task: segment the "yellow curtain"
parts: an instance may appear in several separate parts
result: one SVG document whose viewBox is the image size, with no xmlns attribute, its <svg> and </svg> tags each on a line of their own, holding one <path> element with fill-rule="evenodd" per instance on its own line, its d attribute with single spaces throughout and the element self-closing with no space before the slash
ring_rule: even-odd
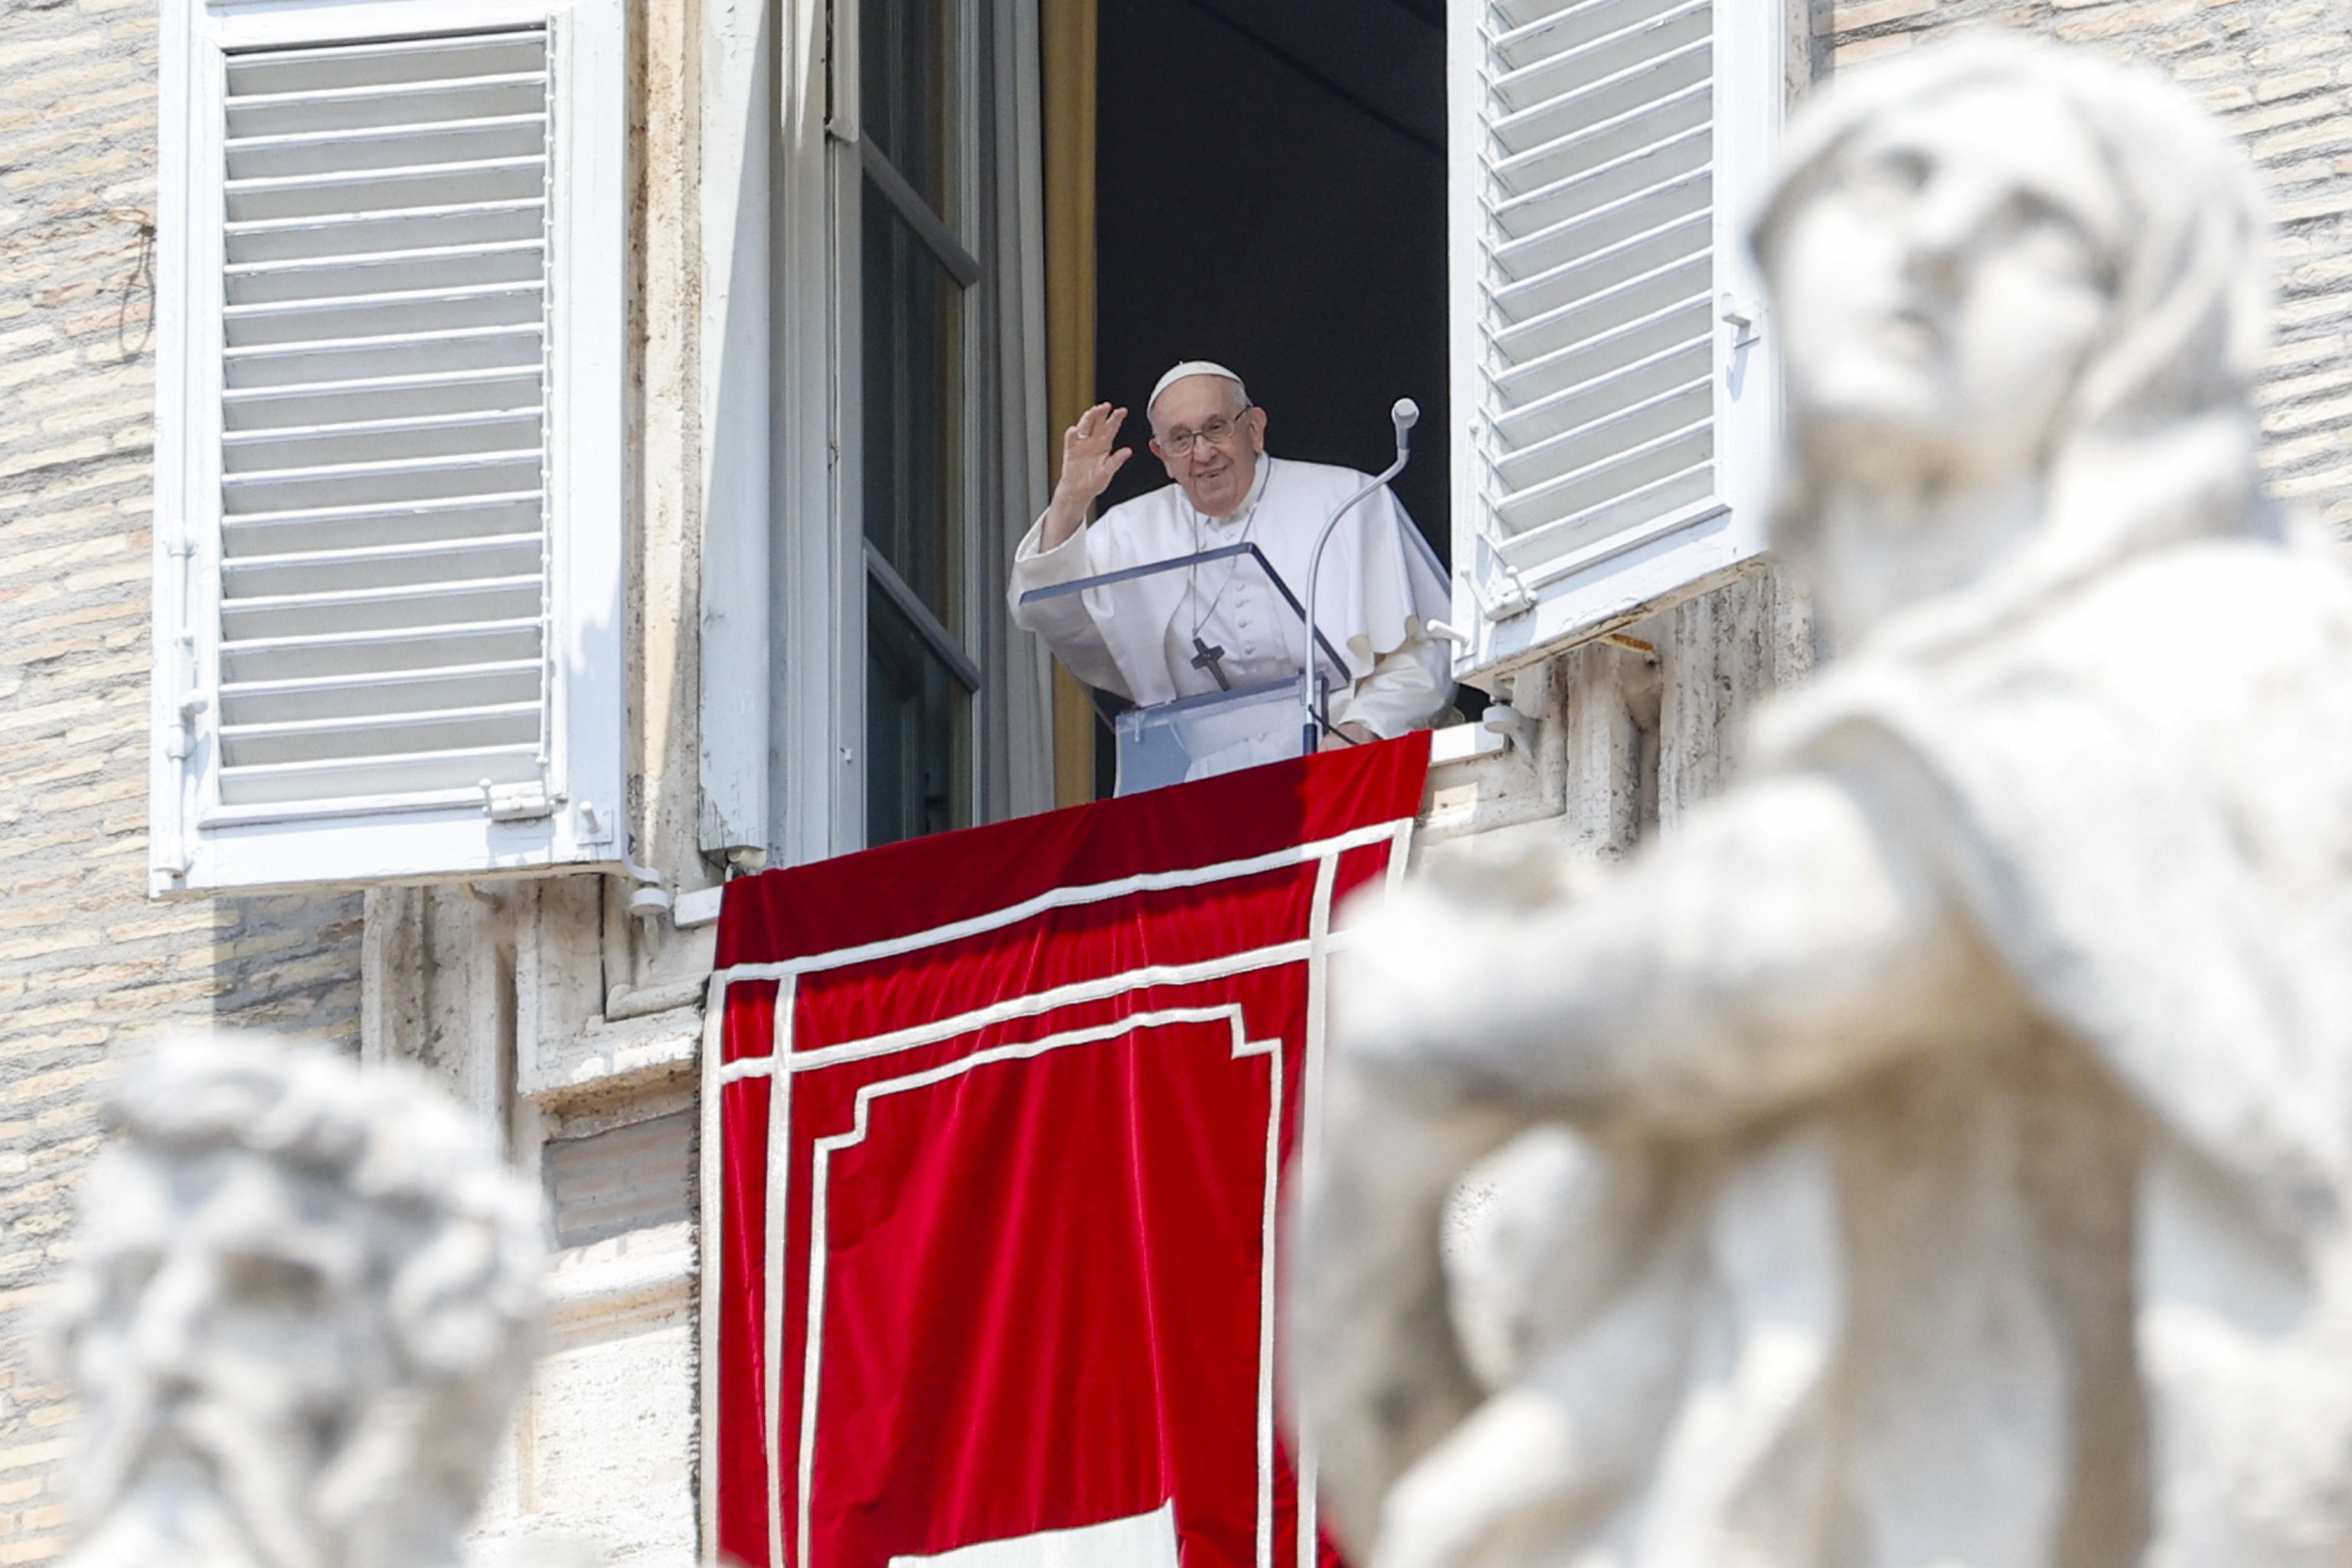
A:
<svg viewBox="0 0 2352 1568">
<path fill-rule="evenodd" d="M 1096 172 L 1097 0 L 1040 0 L 1045 153 L 1048 392 L 1053 470 L 1058 479 L 1061 434 L 1094 399 L 1096 307 L 1095 205 Z M 1094 799 L 1097 721 L 1085 689 L 1057 663 L 1054 670 L 1053 721 L 1055 801 L 1061 806 Z"/>
</svg>

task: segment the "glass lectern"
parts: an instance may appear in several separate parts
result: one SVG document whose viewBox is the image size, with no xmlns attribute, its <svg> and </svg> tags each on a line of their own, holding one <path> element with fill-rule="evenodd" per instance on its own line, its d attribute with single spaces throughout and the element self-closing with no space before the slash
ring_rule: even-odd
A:
<svg viewBox="0 0 2352 1568">
<path fill-rule="evenodd" d="M 1129 710 L 1116 717 L 1117 795 L 1122 795 L 1304 754 L 1328 723 L 1328 693 L 1334 678 L 1345 680 L 1346 664 L 1318 629 L 1314 639 L 1322 655 L 1313 672 Z M 1235 570 L 1261 571 L 1300 626 L 1307 613 L 1297 595 L 1253 542 L 1243 542 L 1028 591 L 1022 595 L 1024 605 L 1232 560 Z M 1311 678 L 1315 683 L 1310 700 L 1300 685 Z"/>
</svg>

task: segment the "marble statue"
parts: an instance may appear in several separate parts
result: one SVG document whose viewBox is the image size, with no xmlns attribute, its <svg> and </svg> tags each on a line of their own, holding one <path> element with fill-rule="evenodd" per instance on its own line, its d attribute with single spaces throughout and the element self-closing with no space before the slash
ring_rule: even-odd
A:
<svg viewBox="0 0 2352 1568">
<path fill-rule="evenodd" d="M 359 1068 L 328 1050 L 223 1034 L 183 1036 L 124 1062 L 112 1106 L 117 1139 L 85 1178 L 76 1250 L 55 1321 L 56 1354 L 79 1392 L 89 1422 L 75 1478 L 87 1532 L 68 1568 L 440 1568 L 461 1560 L 459 1542 L 530 1368 L 540 1320 L 541 1225 L 537 1194 L 505 1167 L 490 1137 L 418 1076 Z"/>
<path fill-rule="evenodd" d="M 1323 1162 L 1309 1181 L 1286 1331 L 1289 1371 L 1335 1527 L 1364 1568 L 2108 1568 L 2352 1563 L 2352 598 L 2338 548 L 2305 537 L 2263 498 L 2250 390 L 2265 340 L 2264 225 L 2250 173 L 2228 139 L 2167 81 L 2083 54 L 1991 38 L 1917 51 L 1837 84 L 1799 115 L 1753 237 L 1782 339 L 1790 434 L 1776 548 L 1810 585 L 1840 658 L 1756 726 L 1738 783 L 1614 870 L 1433 871 L 1358 917 L 1336 998 Z M 1496 1197 L 1455 1248 L 1440 1243 L 1450 1194 L 1474 1165 Z"/>
</svg>

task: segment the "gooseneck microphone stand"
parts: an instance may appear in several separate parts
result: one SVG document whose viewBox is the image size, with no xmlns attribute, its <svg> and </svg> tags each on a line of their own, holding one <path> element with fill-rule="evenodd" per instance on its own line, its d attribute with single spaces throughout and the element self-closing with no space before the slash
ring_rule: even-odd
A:
<svg viewBox="0 0 2352 1568">
<path fill-rule="evenodd" d="M 1396 457 L 1391 465 L 1348 498 L 1324 523 L 1310 561 L 1306 604 L 1307 634 L 1306 667 L 1301 684 L 1303 731 L 1302 755 L 1314 753 L 1328 725 L 1328 703 L 1318 701 L 1324 682 L 1318 671 L 1314 647 L 1321 634 L 1317 617 L 1320 565 L 1324 550 L 1339 522 L 1353 508 L 1400 474 L 1410 460 L 1411 432 L 1419 418 L 1418 405 L 1410 398 L 1401 398 L 1391 407 L 1391 422 L 1395 432 Z"/>
</svg>

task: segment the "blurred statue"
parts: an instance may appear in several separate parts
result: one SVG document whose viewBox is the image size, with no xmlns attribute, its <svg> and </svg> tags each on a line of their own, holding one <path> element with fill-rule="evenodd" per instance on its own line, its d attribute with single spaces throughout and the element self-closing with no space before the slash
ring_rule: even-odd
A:
<svg viewBox="0 0 2352 1568">
<path fill-rule="evenodd" d="M 91 1422 L 75 1479 L 89 1531 L 68 1568 L 441 1568 L 460 1560 L 459 1542 L 531 1363 L 540 1315 L 541 1222 L 536 1193 L 505 1168 L 490 1137 L 419 1077 L 360 1068 L 324 1048 L 287 1048 L 261 1037 L 184 1037 L 125 1063 L 112 1107 L 119 1137 L 86 1178 L 77 1250 L 57 1325 L 59 1357 L 79 1388 Z"/>
<path fill-rule="evenodd" d="M 2251 394 L 2267 310 L 2259 205 L 2240 155 L 2174 88 L 2152 76 L 2037 45 L 1989 40 L 1920 51 L 1836 87 L 1801 116 L 1754 239 L 1781 327 L 1791 442 L 1779 548 L 1810 581 L 1843 661 L 1759 725 L 1743 781 L 1613 873 L 1433 874 L 1363 915 L 1336 1000 L 1324 1166 L 1310 1175 L 1289 1349 L 1331 1514 L 1366 1567 L 2203 1568 L 2352 1562 L 2352 581 L 2329 548 L 2295 537 L 2259 493 Z M 1487 1221 L 1450 1258 L 1439 1246 L 1450 1191 L 1480 1160 L 1498 1195 Z"/>
</svg>

